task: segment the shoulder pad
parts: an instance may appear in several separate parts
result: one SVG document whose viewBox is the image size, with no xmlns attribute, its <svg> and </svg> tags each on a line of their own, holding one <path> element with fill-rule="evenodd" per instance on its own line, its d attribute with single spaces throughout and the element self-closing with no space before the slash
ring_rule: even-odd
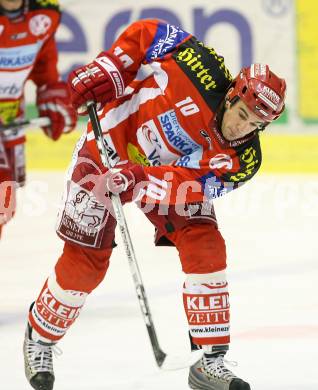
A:
<svg viewBox="0 0 318 390">
<path fill-rule="evenodd" d="M 60 12 L 59 0 L 29 0 L 29 10 L 37 10 L 41 9 L 54 10 L 58 12 Z"/>
</svg>

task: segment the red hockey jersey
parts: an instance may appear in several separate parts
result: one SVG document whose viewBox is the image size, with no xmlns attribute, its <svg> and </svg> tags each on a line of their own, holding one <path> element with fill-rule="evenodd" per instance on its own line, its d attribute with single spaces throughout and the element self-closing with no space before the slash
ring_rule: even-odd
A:
<svg viewBox="0 0 318 390">
<path fill-rule="evenodd" d="M 123 159 L 142 166 L 150 182 L 143 194 L 142 201 L 169 204 L 179 204 L 199 202 L 221 196 L 253 177 L 261 163 L 261 153 L 258 134 L 254 133 L 245 138 L 230 142 L 223 138 L 216 113 L 232 81 L 232 77 L 223 60 L 212 47 L 207 47 L 193 36 L 179 28 L 164 22 L 155 20 L 144 20 L 131 24 L 115 42 L 110 50 L 121 59 L 129 76 L 129 84 L 123 97 L 106 105 L 99 115 L 105 139 L 113 166 Z M 98 154 L 90 124 L 87 133 L 88 148 L 97 160 Z M 146 76 L 140 71 L 144 64 L 151 69 L 151 74 Z"/>
<path fill-rule="evenodd" d="M 24 87 L 27 80 L 31 78 L 37 86 L 57 81 L 59 77 L 57 69 L 57 50 L 54 35 L 59 23 L 60 17 L 60 13 L 58 3 L 56 0 L 50 2 L 42 0 L 24 0 L 24 12 L 18 17 L 11 19 L 0 11 L 0 121 L 5 124 L 22 115 L 24 110 Z M 10 146 L 10 143 L 15 143 L 15 138 L 10 138 L 5 140 L 6 146 Z"/>
</svg>

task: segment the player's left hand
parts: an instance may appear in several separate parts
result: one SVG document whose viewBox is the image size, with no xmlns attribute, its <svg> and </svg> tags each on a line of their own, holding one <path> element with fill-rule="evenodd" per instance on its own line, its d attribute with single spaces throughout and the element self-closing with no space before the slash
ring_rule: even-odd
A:
<svg viewBox="0 0 318 390">
<path fill-rule="evenodd" d="M 75 128 L 77 120 L 77 114 L 70 102 L 70 93 L 65 82 L 60 81 L 55 83 L 42 86 L 38 88 L 36 102 L 40 117 L 49 117 L 51 121 L 51 125 L 49 126 L 43 127 L 45 134 L 52 139 L 55 140 L 59 139 L 63 133 L 68 133 Z"/>
</svg>

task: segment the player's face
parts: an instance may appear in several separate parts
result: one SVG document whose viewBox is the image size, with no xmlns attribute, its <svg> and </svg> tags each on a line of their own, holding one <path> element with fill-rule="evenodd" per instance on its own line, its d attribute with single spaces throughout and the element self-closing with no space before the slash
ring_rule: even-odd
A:
<svg viewBox="0 0 318 390">
<path fill-rule="evenodd" d="M 221 129 L 224 138 L 229 141 L 233 141 L 241 138 L 245 136 L 260 127 L 265 123 L 250 110 L 242 100 L 239 100 L 231 106 L 230 102 L 226 100 L 225 106 L 225 110 L 222 122 Z"/>
<path fill-rule="evenodd" d="M 23 2 L 23 0 L 0 0 L 0 5 L 4 10 L 9 11 L 13 11 L 17 10 L 22 6 Z"/>
</svg>

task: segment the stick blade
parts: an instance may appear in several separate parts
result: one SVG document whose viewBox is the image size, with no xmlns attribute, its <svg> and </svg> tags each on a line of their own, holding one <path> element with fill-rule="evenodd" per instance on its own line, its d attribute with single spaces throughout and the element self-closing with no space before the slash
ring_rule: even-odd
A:
<svg viewBox="0 0 318 390">
<path fill-rule="evenodd" d="M 190 353 L 181 355 L 166 355 L 165 359 L 160 367 L 163 370 L 177 370 L 187 368 L 196 363 L 201 358 L 203 354 L 203 350 L 197 350 Z"/>
</svg>

